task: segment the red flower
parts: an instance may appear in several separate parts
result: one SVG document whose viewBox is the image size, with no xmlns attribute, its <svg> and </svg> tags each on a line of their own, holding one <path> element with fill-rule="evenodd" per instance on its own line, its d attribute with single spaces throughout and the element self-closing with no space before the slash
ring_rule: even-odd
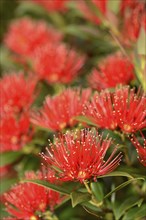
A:
<svg viewBox="0 0 146 220">
<path fill-rule="evenodd" d="M 77 52 L 73 50 L 69 50 L 64 44 L 59 45 L 47 44 L 37 50 L 36 55 L 34 58 L 34 64 L 33 62 L 34 67 L 34 71 L 37 73 L 39 77 L 46 80 L 50 83 L 60 82 L 65 83 L 70 83 L 77 75 L 84 63 L 84 58 L 77 54 Z"/>
<path fill-rule="evenodd" d="M 118 89 L 116 90 L 114 96 L 114 108 L 117 115 L 118 123 L 118 125 L 123 132 L 128 133 L 135 132 L 145 127 L 146 125 L 146 97 L 144 93 L 140 92 L 140 88 L 139 90 L 136 94 L 134 90 L 135 89 L 129 89 L 129 87 L 124 87 L 120 89 Z"/>
<path fill-rule="evenodd" d="M 86 89 L 81 92 L 81 90 L 79 89 L 67 89 L 60 94 L 53 97 L 47 97 L 43 107 L 40 112 L 40 114 L 34 113 L 31 121 L 35 124 L 40 126 L 45 127 L 54 131 L 62 130 L 64 128 L 68 126 L 73 126 L 78 122 L 72 118 L 79 115 L 82 113 L 84 105 L 88 100 L 90 96 L 91 92 L 91 90 L 90 89 Z"/>
<path fill-rule="evenodd" d="M 1 152 L 10 151 L 16 151 L 22 148 L 25 144 L 31 140 L 32 136 L 32 132 L 30 129 L 30 121 L 29 116 L 25 114 L 26 115 L 22 115 L 19 120 L 17 120 L 11 115 L 7 115 L 4 117 L 2 117 L 0 127 L 0 140 L 1 146 L 0 150 Z"/>
<path fill-rule="evenodd" d="M 12 22 L 9 28 L 8 32 L 5 37 L 5 42 L 8 48 L 9 48 L 14 52 L 23 56 L 26 58 L 34 53 L 35 49 L 43 45 L 48 42 L 52 43 L 57 42 L 62 38 L 61 34 L 52 28 L 47 26 L 47 24 L 43 21 L 34 21 L 31 19 L 27 18 L 23 18 Z"/>
<path fill-rule="evenodd" d="M 91 178 L 96 179 L 96 177 L 106 174 L 114 170 L 118 166 L 121 159 L 121 155 L 120 153 L 114 158 L 115 153 L 116 151 L 116 147 L 110 156 L 105 163 L 104 158 L 107 151 L 111 144 L 111 139 L 107 139 L 103 140 L 102 137 L 95 132 L 87 130 L 82 130 L 76 133 L 70 132 L 58 138 L 56 138 L 54 144 L 50 144 L 51 149 L 47 149 L 49 155 L 42 154 L 42 156 L 47 163 L 53 168 L 56 167 L 60 172 L 56 169 L 56 174 L 61 180 L 66 181 L 78 181 L 82 182 Z"/>
<path fill-rule="evenodd" d="M 101 22 L 100 18 L 95 14 L 96 13 L 92 11 L 87 4 L 86 1 L 82 0 L 80 0 L 78 3 L 80 11 L 84 14 L 85 18 L 97 24 L 100 24 Z M 92 2 L 95 6 L 95 8 L 97 8 L 101 13 L 105 15 L 106 14 L 106 10 L 107 0 L 92 0 Z"/>
<path fill-rule="evenodd" d="M 89 81 L 92 87 L 99 90 L 103 89 L 108 88 L 114 87 L 119 84 L 128 84 L 134 77 L 134 68 L 132 63 L 126 58 L 121 55 L 117 54 L 118 55 L 112 55 L 105 59 L 102 64 L 99 65 L 99 70 L 95 69 L 93 70 L 92 74 L 89 78 Z"/>
<path fill-rule="evenodd" d="M 21 71 L 21 73 L 17 74 L 14 73 L 5 75 L 4 76 L 0 81 L 1 93 L 1 113 L 8 113 L 12 112 L 15 113 L 19 113 L 23 111 L 28 109 L 33 102 L 34 98 L 34 93 L 36 85 L 36 79 L 29 77 L 25 79 L 24 75 Z"/>
<path fill-rule="evenodd" d="M 44 215 L 47 210 L 47 209 L 49 205 L 50 210 L 53 211 L 54 206 L 60 202 L 60 194 L 51 190 L 46 189 L 45 187 L 41 186 L 31 183 L 22 183 L 13 187 L 9 192 L 4 194 L 4 197 L 6 201 L 7 210 L 9 214 L 11 214 L 16 219 L 21 220 L 19 219 L 28 220 L 39 220 Z M 53 212 L 52 215 L 53 217 Z"/>
<path fill-rule="evenodd" d="M 146 18 L 145 13 L 146 13 L 145 9 L 145 5 L 144 2 L 137 2 L 137 4 L 133 5 L 133 7 L 127 11 L 127 13 L 125 12 L 124 20 L 122 30 L 122 39 L 120 40 L 124 41 L 125 44 L 129 45 L 131 41 L 132 42 L 135 42 L 139 36 L 139 34 L 142 26 L 146 32 Z"/>
<path fill-rule="evenodd" d="M 140 93 L 140 91 L 136 94 L 133 89 L 130 90 L 128 86 L 126 86 L 122 88 L 117 88 L 114 93 L 112 93 L 107 90 L 108 91 L 103 91 L 99 94 L 96 93 L 93 97 L 90 104 L 89 102 L 84 112 L 85 115 L 90 118 L 90 120 L 96 124 L 100 127 L 115 130 L 113 129 L 120 128 L 123 132 L 128 133 L 134 132 L 146 126 L 146 118 L 145 120 L 146 114 L 146 98 L 144 94 Z"/>
<path fill-rule="evenodd" d="M 11 166 L 9 165 L 5 165 L 7 166 L 0 166 L 0 178 L 2 178 L 6 176 L 11 170 Z"/>
<path fill-rule="evenodd" d="M 103 91 L 99 94 L 97 93 L 96 92 L 92 98 L 91 102 L 87 104 L 83 113 L 85 116 L 89 117 L 90 120 L 98 126 L 102 128 L 111 129 L 113 130 L 117 128 L 117 116 L 113 106 L 112 94 L 107 90 Z"/>
<path fill-rule="evenodd" d="M 42 0 L 30 0 L 33 1 L 35 3 L 36 3 L 42 6 L 47 10 L 50 12 L 53 11 L 65 11 L 66 9 L 65 3 L 69 0 L 48 0 L 50 1 Z"/>
<path fill-rule="evenodd" d="M 136 148 L 137 150 L 137 154 L 138 152 L 140 162 L 145 166 L 146 166 L 146 139 L 144 137 L 142 133 L 141 132 L 143 140 L 143 144 L 140 143 L 137 139 L 135 135 L 132 135 L 132 136 L 131 140 L 133 144 Z"/>
<path fill-rule="evenodd" d="M 121 0 L 120 10 L 123 17 L 123 14 L 124 16 L 127 10 L 135 8 L 138 2 L 138 0 L 131 0 L 133 1 L 129 0 Z"/>
</svg>

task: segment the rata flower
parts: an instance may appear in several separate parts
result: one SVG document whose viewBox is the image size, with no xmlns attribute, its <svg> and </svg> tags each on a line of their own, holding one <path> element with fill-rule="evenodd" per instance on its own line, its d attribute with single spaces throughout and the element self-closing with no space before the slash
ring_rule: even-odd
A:
<svg viewBox="0 0 146 220">
<path fill-rule="evenodd" d="M 126 86 L 121 88 L 116 88 L 115 92 L 111 92 L 107 90 L 101 92 L 100 94 L 96 93 L 95 94 L 92 99 L 90 103 L 87 104 L 85 108 L 84 113 L 93 123 L 102 128 L 110 129 L 114 130 L 118 128 L 120 128 L 124 133 L 128 133 L 135 132 L 140 129 L 146 126 L 146 99 L 145 95 L 141 92 L 135 93 L 134 89 L 130 89 L 128 88 L 130 87 Z"/>
<path fill-rule="evenodd" d="M 32 135 L 33 133 L 31 129 L 30 128 L 30 119 L 28 115 L 29 114 L 24 114 L 18 119 L 17 119 L 12 115 L 5 115 L 5 116 L 1 118 L 0 129 L 1 130 L 0 135 L 0 144 L 1 142 L 0 152 L 11 151 L 16 151 L 20 149 L 27 143 L 32 139 Z"/>
<path fill-rule="evenodd" d="M 143 134 L 141 132 L 142 138 L 142 140 L 143 144 L 141 144 L 138 140 L 135 135 L 132 134 L 131 141 L 136 148 L 137 149 L 138 157 L 141 163 L 145 166 L 146 166 L 146 140 Z"/>
<path fill-rule="evenodd" d="M 135 132 L 145 127 L 146 127 L 146 97 L 144 93 L 139 89 L 137 93 L 136 94 L 134 89 L 129 89 L 129 87 L 128 86 L 120 89 L 116 89 L 115 93 L 114 94 L 113 102 L 115 111 L 116 112 L 118 125 L 122 131 L 126 133 L 130 133 Z"/>
<path fill-rule="evenodd" d="M 37 220 L 42 219 L 43 215 L 44 217 L 46 212 L 48 208 L 48 206 L 51 211 L 49 216 L 47 217 L 53 217 L 53 209 L 59 202 L 60 204 L 60 194 L 51 190 L 45 188 L 45 187 L 28 182 L 26 183 L 21 183 L 13 187 L 9 192 L 4 194 L 4 198 L 6 202 L 6 207 L 7 211 L 12 217 L 13 218 L 20 220 L 20 219 L 27 220 Z"/>
<path fill-rule="evenodd" d="M 47 0 L 49 1 L 45 0 L 31 0 L 31 1 L 40 5 L 46 9 L 46 10 L 50 12 L 55 11 L 64 11 L 66 10 L 66 6 L 65 3 L 69 0 Z"/>
<path fill-rule="evenodd" d="M 89 82 L 93 88 L 100 90 L 102 89 L 114 87 L 119 84 L 128 84 L 134 77 L 134 67 L 132 63 L 126 58 L 119 54 L 115 55 L 112 55 L 108 57 L 99 65 L 98 69 L 94 69 L 92 73 L 89 78 Z"/>
<path fill-rule="evenodd" d="M 50 129 L 54 131 L 58 131 L 68 126 L 74 126 L 77 122 L 74 118 L 74 117 L 79 115 L 82 113 L 84 105 L 89 99 L 91 93 L 91 89 L 84 89 L 81 93 L 81 89 L 68 89 L 66 90 L 65 90 L 60 94 L 53 97 L 47 97 L 44 104 L 43 108 L 41 109 L 39 115 L 38 113 L 34 113 L 31 120 L 34 124 Z"/>
<path fill-rule="evenodd" d="M 5 37 L 5 42 L 6 46 L 14 52 L 27 58 L 32 55 L 37 48 L 44 44 L 49 42 L 53 44 L 56 42 L 60 41 L 62 37 L 60 33 L 59 33 L 51 27 L 48 27 L 46 23 L 43 21 L 35 21 L 29 18 L 23 18 L 12 22 Z"/>
<path fill-rule="evenodd" d="M 101 22 L 100 17 L 97 16 L 88 5 L 86 1 L 82 0 L 80 0 L 78 3 L 78 7 L 79 9 L 83 14 L 85 18 L 97 24 L 100 24 Z M 94 4 L 95 8 L 96 9 L 100 11 L 101 13 L 101 14 L 105 15 L 106 14 L 106 10 L 107 0 L 92 0 L 90 1 Z"/>
<path fill-rule="evenodd" d="M 10 172 L 12 167 L 9 165 L 5 165 L 7 166 L 0 166 L 0 178 L 2 178 L 6 176 L 8 173 L 9 175 L 9 171 Z"/>
<path fill-rule="evenodd" d="M 113 106 L 113 102 L 112 95 L 109 90 L 105 90 L 100 93 L 95 93 L 90 102 L 86 104 L 83 114 L 87 117 L 95 124 L 99 127 L 108 129 L 115 130 L 117 127 L 118 126 L 117 121 L 117 116 Z"/>
<path fill-rule="evenodd" d="M 34 70 L 38 75 L 40 78 L 45 80 L 49 83 L 61 82 L 62 83 L 69 83 L 78 75 L 79 71 L 83 65 L 84 63 L 85 58 L 72 49 L 68 49 L 64 44 L 55 45 L 51 44 L 46 44 L 37 50 L 35 55 L 33 64 Z"/>
<path fill-rule="evenodd" d="M 120 13 L 121 11 L 122 16 L 125 15 L 125 14 L 127 10 L 135 8 L 137 4 L 139 1 L 140 0 L 131 0 L 133 1 L 129 0 L 121 0 L 120 9 Z"/>
<path fill-rule="evenodd" d="M 25 78 L 24 73 L 21 72 L 17 74 L 15 73 L 8 74 L 3 76 L 4 77 L 0 80 L 1 94 L 1 114 L 5 113 L 9 113 L 11 112 L 15 113 L 19 113 L 28 109 L 33 102 L 34 101 L 35 93 L 34 95 L 37 80 L 31 76 L 27 78 Z"/>
<path fill-rule="evenodd" d="M 136 42 L 137 38 L 138 39 L 140 32 L 142 26 L 145 31 L 146 31 L 146 18 L 145 14 L 146 12 L 145 7 L 145 3 L 143 2 L 139 2 L 139 1 L 132 5 L 133 7 L 129 8 L 129 10 L 127 10 L 127 13 L 125 12 L 123 24 L 122 29 L 122 39 L 120 40 L 124 41 L 124 43 L 128 45 L 132 42 Z"/>
<path fill-rule="evenodd" d="M 48 163 L 53 170 L 55 167 L 56 175 L 63 181 L 78 181 L 83 182 L 86 180 L 95 179 L 99 176 L 104 175 L 114 170 L 118 166 L 121 159 L 121 152 L 116 157 L 115 154 L 117 149 L 115 148 L 107 160 L 106 162 L 104 159 L 105 155 L 112 142 L 111 139 L 104 139 L 96 132 L 88 130 L 82 130 L 75 133 L 69 132 L 55 139 L 54 144 L 50 144 L 50 148 L 47 150 L 48 154 L 46 155 L 42 153 L 42 156 L 46 163 Z"/>
</svg>

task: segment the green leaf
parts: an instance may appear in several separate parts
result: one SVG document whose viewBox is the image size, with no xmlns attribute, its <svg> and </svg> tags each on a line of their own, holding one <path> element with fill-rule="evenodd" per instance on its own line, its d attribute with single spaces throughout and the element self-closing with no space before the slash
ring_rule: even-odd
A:
<svg viewBox="0 0 146 220">
<path fill-rule="evenodd" d="M 146 46 L 146 33 L 143 27 L 142 27 L 140 31 L 139 37 L 137 42 L 137 46 L 138 54 L 142 55 L 146 55 L 146 48 L 145 50 Z"/>
<path fill-rule="evenodd" d="M 121 184 L 114 189 L 105 196 L 104 195 L 104 199 L 105 199 L 111 195 L 115 192 L 123 188 L 133 182 L 139 180 L 145 180 L 142 178 L 134 178 L 132 179 L 131 179 Z"/>
<path fill-rule="evenodd" d="M 74 117 L 74 119 L 80 122 L 83 122 L 93 126 L 97 126 L 96 127 L 98 126 L 90 120 L 90 119 L 85 116 L 78 116 Z"/>
<path fill-rule="evenodd" d="M 119 12 L 119 8 L 120 6 L 121 0 L 111 0 L 113 1 L 108 1 L 107 5 L 108 9 L 116 14 Z"/>
<path fill-rule="evenodd" d="M 2 180 L 1 178 L 0 189 L 0 194 L 2 194 L 11 188 L 18 180 L 17 178 L 12 178 L 14 179 L 10 178 L 3 178 Z"/>
<path fill-rule="evenodd" d="M 132 208 L 132 207 L 138 205 L 136 206 L 140 207 L 143 201 L 143 199 L 136 200 L 138 199 L 136 198 L 128 198 L 128 199 L 121 203 L 120 207 L 117 208 L 116 206 L 112 208 L 114 209 L 113 210 L 115 215 L 116 220 L 119 220 L 121 217 L 122 216 L 124 215 L 126 211 Z"/>
<path fill-rule="evenodd" d="M 91 195 L 89 193 L 77 192 L 72 192 L 70 196 L 71 196 L 72 207 L 74 207 L 79 204 L 85 202 L 89 201 L 91 199 Z"/>
<path fill-rule="evenodd" d="M 102 187 L 100 183 L 98 182 L 92 182 L 91 185 L 91 189 L 97 200 L 98 202 L 99 200 L 99 202 L 103 200 L 104 196 Z"/>
<path fill-rule="evenodd" d="M 34 183 L 38 185 L 43 186 L 47 188 L 51 189 L 62 194 L 68 195 L 71 193 L 68 191 L 63 187 L 58 185 L 52 184 L 46 181 L 42 180 L 24 180 L 20 182 L 29 182 Z"/>
<path fill-rule="evenodd" d="M 26 1 L 22 2 L 20 3 L 22 4 L 19 4 L 16 10 L 16 15 L 21 16 L 29 12 L 29 13 L 31 12 L 32 14 L 32 12 L 38 15 L 42 15 L 44 12 L 44 11 L 43 7 L 40 7 L 39 5 Z"/>
<path fill-rule="evenodd" d="M 98 178 L 111 177 L 118 176 L 122 176 L 127 177 L 133 179 L 134 177 L 128 173 L 120 171 L 116 171 L 112 172 L 108 174 L 101 176 L 96 177 Z"/>
<path fill-rule="evenodd" d="M 142 204 L 144 205 L 141 205 L 141 207 L 136 207 L 129 210 L 124 216 L 122 220 L 131 220 L 135 219 L 138 220 L 142 220 L 142 217 L 143 219 L 146 215 L 146 204 Z"/>
<path fill-rule="evenodd" d="M 14 162 L 20 158 L 21 155 L 22 157 L 22 152 L 18 151 L 11 151 L 9 152 L 5 152 L 0 154 L 0 164 L 1 168 L 3 166 L 5 166 Z"/>
</svg>

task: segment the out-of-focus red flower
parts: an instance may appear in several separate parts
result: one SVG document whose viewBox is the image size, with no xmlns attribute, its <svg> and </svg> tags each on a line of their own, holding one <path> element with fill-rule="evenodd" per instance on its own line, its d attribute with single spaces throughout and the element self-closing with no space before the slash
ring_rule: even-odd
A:
<svg viewBox="0 0 146 220">
<path fill-rule="evenodd" d="M 100 24 L 101 22 L 100 18 L 97 16 L 87 4 L 86 1 L 82 0 L 78 1 L 78 6 L 81 12 L 84 14 L 85 18 L 97 24 Z M 91 0 L 93 4 L 94 4 L 96 9 L 97 9 L 104 15 L 106 14 L 106 10 L 107 0 Z"/>
<path fill-rule="evenodd" d="M 79 115 L 82 113 L 84 105 L 86 104 L 89 99 L 91 93 L 91 89 L 86 89 L 81 92 L 81 90 L 79 89 L 67 89 L 60 94 L 53 97 L 47 97 L 43 107 L 40 112 L 38 115 L 38 113 L 34 113 L 31 120 L 34 124 L 50 129 L 54 131 L 59 131 L 68 126 L 74 126 L 77 122 L 74 118 L 74 117 Z"/>
<path fill-rule="evenodd" d="M 127 10 L 127 13 L 125 12 L 123 25 L 122 30 L 122 38 L 121 40 L 127 45 L 131 44 L 131 42 L 135 42 L 138 38 L 141 28 L 142 26 L 146 32 L 146 14 L 145 3 L 143 2 L 138 2 L 134 4 L 134 2 L 133 1 L 132 7 Z"/>
<path fill-rule="evenodd" d="M 119 55 L 112 55 L 108 57 L 100 64 L 98 69 L 94 69 L 92 73 L 89 78 L 89 82 L 93 88 L 100 90 L 102 89 L 114 87 L 119 84 L 128 84 L 134 77 L 134 67 L 132 63 L 126 58 L 121 55 L 117 54 Z"/>
<path fill-rule="evenodd" d="M 0 166 L 0 178 L 2 178 L 8 174 L 11 169 L 11 166 L 9 165 L 5 165 L 7 166 Z"/>
<path fill-rule="evenodd" d="M 127 10 L 135 8 L 135 7 L 139 1 L 140 0 L 121 0 L 120 9 L 120 13 L 121 11 L 122 17 L 126 12 Z"/>
<path fill-rule="evenodd" d="M 33 55 L 34 51 L 39 47 L 44 44 L 49 42 L 53 44 L 56 42 L 60 41 L 62 37 L 63 36 L 51 27 L 48 27 L 46 23 L 43 21 L 35 21 L 29 18 L 23 18 L 12 22 L 5 37 L 5 42 L 6 46 L 14 52 L 25 57 L 27 60 L 28 56 L 29 56 Z"/>
<path fill-rule="evenodd" d="M 37 185 L 33 183 L 20 183 L 12 188 L 9 192 L 4 194 L 4 196 L 8 213 L 14 217 L 19 220 L 21 219 L 26 220 L 30 219 L 31 220 L 38 220 L 44 215 L 47 210 L 48 206 L 52 212 L 54 207 L 54 206 L 60 203 L 60 194 L 54 191 L 45 188 L 45 187 Z M 53 212 L 52 215 L 53 217 Z"/>
<path fill-rule="evenodd" d="M 34 101 L 35 93 L 34 95 L 37 80 L 31 76 L 27 78 L 26 79 L 24 75 L 22 72 L 17 74 L 15 73 L 13 73 L 2 76 L 4 77 L 0 80 L 1 94 L 1 113 L 3 116 L 3 113 L 19 113 L 28 109 L 33 102 Z"/>
<path fill-rule="evenodd" d="M 143 143 L 142 145 L 137 139 L 135 135 L 132 135 L 131 140 L 133 144 L 136 148 L 137 149 L 138 157 L 141 163 L 145 166 L 146 166 L 146 140 L 141 132 L 142 135 Z"/>
<path fill-rule="evenodd" d="M 22 115 L 21 115 L 20 119 L 16 120 L 14 116 L 10 115 L 5 115 L 5 116 L 1 118 L 0 131 L 0 144 L 1 142 L 0 152 L 11 151 L 16 151 L 22 148 L 26 143 L 30 141 L 32 137 L 32 133 L 33 133 L 30 129 L 30 119 L 28 115 L 29 114 L 24 114 Z"/>
<path fill-rule="evenodd" d="M 65 11 L 66 9 L 66 5 L 65 5 L 68 0 L 30 0 L 33 2 L 38 4 L 42 6 L 47 10 L 50 12 L 53 11 Z"/>
<path fill-rule="evenodd" d="M 130 90 L 128 86 L 127 86 L 120 88 L 116 88 L 115 92 L 113 93 L 107 90 L 108 91 L 103 91 L 99 94 L 96 93 L 93 97 L 91 101 L 91 103 L 88 103 L 85 109 L 84 113 L 87 117 L 91 118 L 89 119 L 100 127 L 115 130 L 113 129 L 120 128 L 123 132 L 128 133 L 134 132 L 146 126 L 146 98 L 144 94 L 139 92 L 135 93 L 134 89 Z"/>
<path fill-rule="evenodd" d="M 37 50 L 36 55 L 34 58 L 34 62 L 33 64 L 34 70 L 38 75 L 41 78 L 46 80 L 50 83 L 60 82 L 65 83 L 69 83 L 78 75 L 79 71 L 83 65 L 84 63 L 85 58 L 72 49 L 68 49 L 64 44 L 54 45 L 50 44 L 46 44 Z"/>
<path fill-rule="evenodd" d="M 58 168 L 62 172 L 56 172 L 59 178 L 64 181 L 78 181 L 83 182 L 92 178 L 95 180 L 97 177 L 108 173 L 114 170 L 118 166 L 121 159 L 121 154 L 119 153 L 115 158 L 116 147 L 113 151 L 107 161 L 104 161 L 104 158 L 107 151 L 111 144 L 111 139 L 107 139 L 103 140 L 101 136 L 99 136 L 97 132 L 95 132 L 88 130 L 82 130 L 76 133 L 70 132 L 63 135 L 58 138 L 56 138 L 54 144 L 50 144 L 51 148 L 47 150 L 49 155 L 41 154 L 44 159 L 50 166 Z"/>
</svg>

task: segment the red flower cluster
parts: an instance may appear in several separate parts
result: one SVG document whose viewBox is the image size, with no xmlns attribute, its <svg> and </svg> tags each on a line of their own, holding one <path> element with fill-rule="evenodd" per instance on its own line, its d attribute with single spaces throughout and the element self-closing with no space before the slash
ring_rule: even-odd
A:
<svg viewBox="0 0 146 220">
<path fill-rule="evenodd" d="M 96 124 L 100 127 L 115 130 L 113 129 L 120 128 L 123 132 L 128 133 L 134 132 L 145 127 L 146 125 L 146 99 L 145 94 L 138 92 L 137 95 L 133 89 L 130 90 L 128 86 L 126 86 L 122 88 L 116 88 L 115 92 L 113 93 L 107 90 L 103 91 L 99 94 L 96 93 L 93 97 L 91 101 L 91 103 L 88 103 L 84 112 L 85 115 L 90 118 L 90 120 Z"/>
<path fill-rule="evenodd" d="M 49 205 L 50 210 L 53 211 L 54 206 L 59 203 L 60 203 L 61 199 L 60 198 L 60 194 L 51 190 L 44 188 L 46 187 L 41 186 L 31 183 L 20 183 L 20 184 L 13 187 L 9 192 L 4 194 L 4 200 L 5 198 L 8 213 L 12 215 L 13 216 L 12 218 L 20 220 L 21 219 L 26 220 L 30 219 L 31 220 L 39 220 L 45 213 Z"/>
<path fill-rule="evenodd" d="M 34 95 L 36 84 L 36 80 L 32 77 L 25 78 L 24 74 L 22 73 L 11 73 L 13 74 L 6 75 L 2 78 L 0 82 L 1 90 L 1 107 L 0 105 L 1 113 L 1 122 L 0 127 L 1 131 L 0 136 L 1 147 L 0 151 L 3 152 L 11 150 L 18 150 L 22 148 L 27 142 L 31 140 L 33 131 L 30 128 L 30 122 L 29 109 L 34 100 Z"/>
<path fill-rule="evenodd" d="M 69 0 L 31 0 L 31 1 L 40 5 L 44 7 L 47 11 L 51 12 L 52 11 L 64 11 L 66 10 L 66 6 L 65 3 Z"/>
<path fill-rule="evenodd" d="M 33 133 L 30 129 L 30 119 L 28 114 L 22 114 L 20 118 L 18 120 L 13 116 L 15 115 L 5 115 L 5 116 L 1 118 L 0 131 L 1 129 L 0 136 L 0 141 L 1 145 L 0 152 L 11 151 L 9 150 L 15 151 L 20 149 L 28 142 L 32 139 L 32 135 Z"/>
<path fill-rule="evenodd" d="M 132 134 L 132 136 L 131 140 L 134 146 L 136 147 L 139 159 L 141 163 L 145 166 L 146 166 L 146 140 L 143 135 L 141 132 L 143 140 L 143 144 L 142 144 L 137 140 L 136 136 Z"/>
<path fill-rule="evenodd" d="M 124 13 L 124 19 L 122 31 L 122 41 L 124 38 L 124 44 L 125 42 L 128 46 L 132 40 L 133 43 L 134 42 L 136 41 L 139 35 L 142 26 L 146 32 L 146 15 L 145 17 L 146 12 L 145 8 L 145 4 L 146 3 L 135 0 L 130 2 L 129 1 L 125 1 L 122 8 L 122 12 Z"/>
<path fill-rule="evenodd" d="M 119 84 L 128 84 L 134 77 L 134 68 L 132 63 L 126 58 L 119 54 L 115 55 L 112 55 L 108 57 L 103 61 L 101 65 L 99 65 L 98 69 L 94 69 L 90 77 L 89 78 L 89 82 L 93 88 L 100 90 L 102 89 L 114 87 Z"/>
<path fill-rule="evenodd" d="M 12 22 L 9 28 L 8 32 L 5 37 L 5 42 L 8 48 L 9 48 L 14 52 L 25 57 L 25 58 L 29 58 L 26 56 L 31 56 L 37 48 L 44 44 L 49 42 L 53 44 L 54 43 L 59 41 L 62 37 L 62 35 L 52 28 L 47 26 L 47 24 L 43 21 L 33 21 L 32 19 L 28 18 L 23 18 Z"/>
<path fill-rule="evenodd" d="M 60 94 L 53 97 L 47 97 L 43 107 L 39 115 L 38 113 L 34 113 L 32 117 L 32 122 L 37 125 L 50 129 L 54 131 L 59 131 L 68 126 L 74 126 L 77 122 L 74 118 L 74 117 L 79 115 L 82 113 L 84 105 L 86 104 L 89 99 L 91 93 L 91 89 L 86 89 L 81 92 L 80 88 L 76 90 L 74 89 L 67 89 Z"/>
<path fill-rule="evenodd" d="M 34 93 L 36 85 L 36 79 L 31 77 L 25 78 L 24 73 L 20 72 L 22 73 L 15 74 L 17 73 L 13 73 L 5 75 L 4 76 L 0 81 L 1 93 L 1 113 L 2 115 L 6 113 L 6 114 L 15 113 L 17 114 L 25 111 L 28 110 L 28 109 L 33 102 L 34 100 Z"/>
<path fill-rule="evenodd" d="M 38 75 L 41 79 L 45 79 L 46 80 L 50 83 L 60 82 L 63 83 L 70 83 L 77 75 L 82 66 L 83 66 L 85 58 L 78 55 L 76 51 L 68 49 L 64 44 L 54 45 L 49 43 L 39 48 L 36 52 L 36 54 L 34 58 L 34 62 L 33 64 L 34 70 Z"/>
<path fill-rule="evenodd" d="M 100 24 L 101 22 L 100 18 L 94 13 L 92 11 L 89 7 L 86 1 L 82 0 L 81 0 L 79 1 L 78 2 L 78 6 L 81 12 L 84 14 L 85 18 L 97 24 Z M 91 2 L 96 6 L 94 7 L 102 13 L 102 14 L 106 14 L 106 8 L 107 0 L 91 0 Z"/>
<path fill-rule="evenodd" d="M 69 132 L 58 138 L 56 138 L 54 144 L 50 144 L 51 149 L 47 149 L 49 155 L 42 154 L 42 156 L 47 163 L 53 168 L 54 167 L 58 168 L 62 172 L 58 172 L 55 168 L 56 175 L 63 181 L 78 181 L 83 182 L 92 178 L 95 179 L 99 176 L 106 174 L 114 170 L 118 166 L 121 159 L 121 155 L 120 153 L 114 158 L 113 158 L 117 149 L 115 148 L 110 156 L 105 163 L 104 158 L 107 151 L 111 144 L 111 139 L 107 139 L 103 140 L 101 136 L 96 132 L 91 131 L 87 130 L 82 130 L 76 133 Z"/>
</svg>

